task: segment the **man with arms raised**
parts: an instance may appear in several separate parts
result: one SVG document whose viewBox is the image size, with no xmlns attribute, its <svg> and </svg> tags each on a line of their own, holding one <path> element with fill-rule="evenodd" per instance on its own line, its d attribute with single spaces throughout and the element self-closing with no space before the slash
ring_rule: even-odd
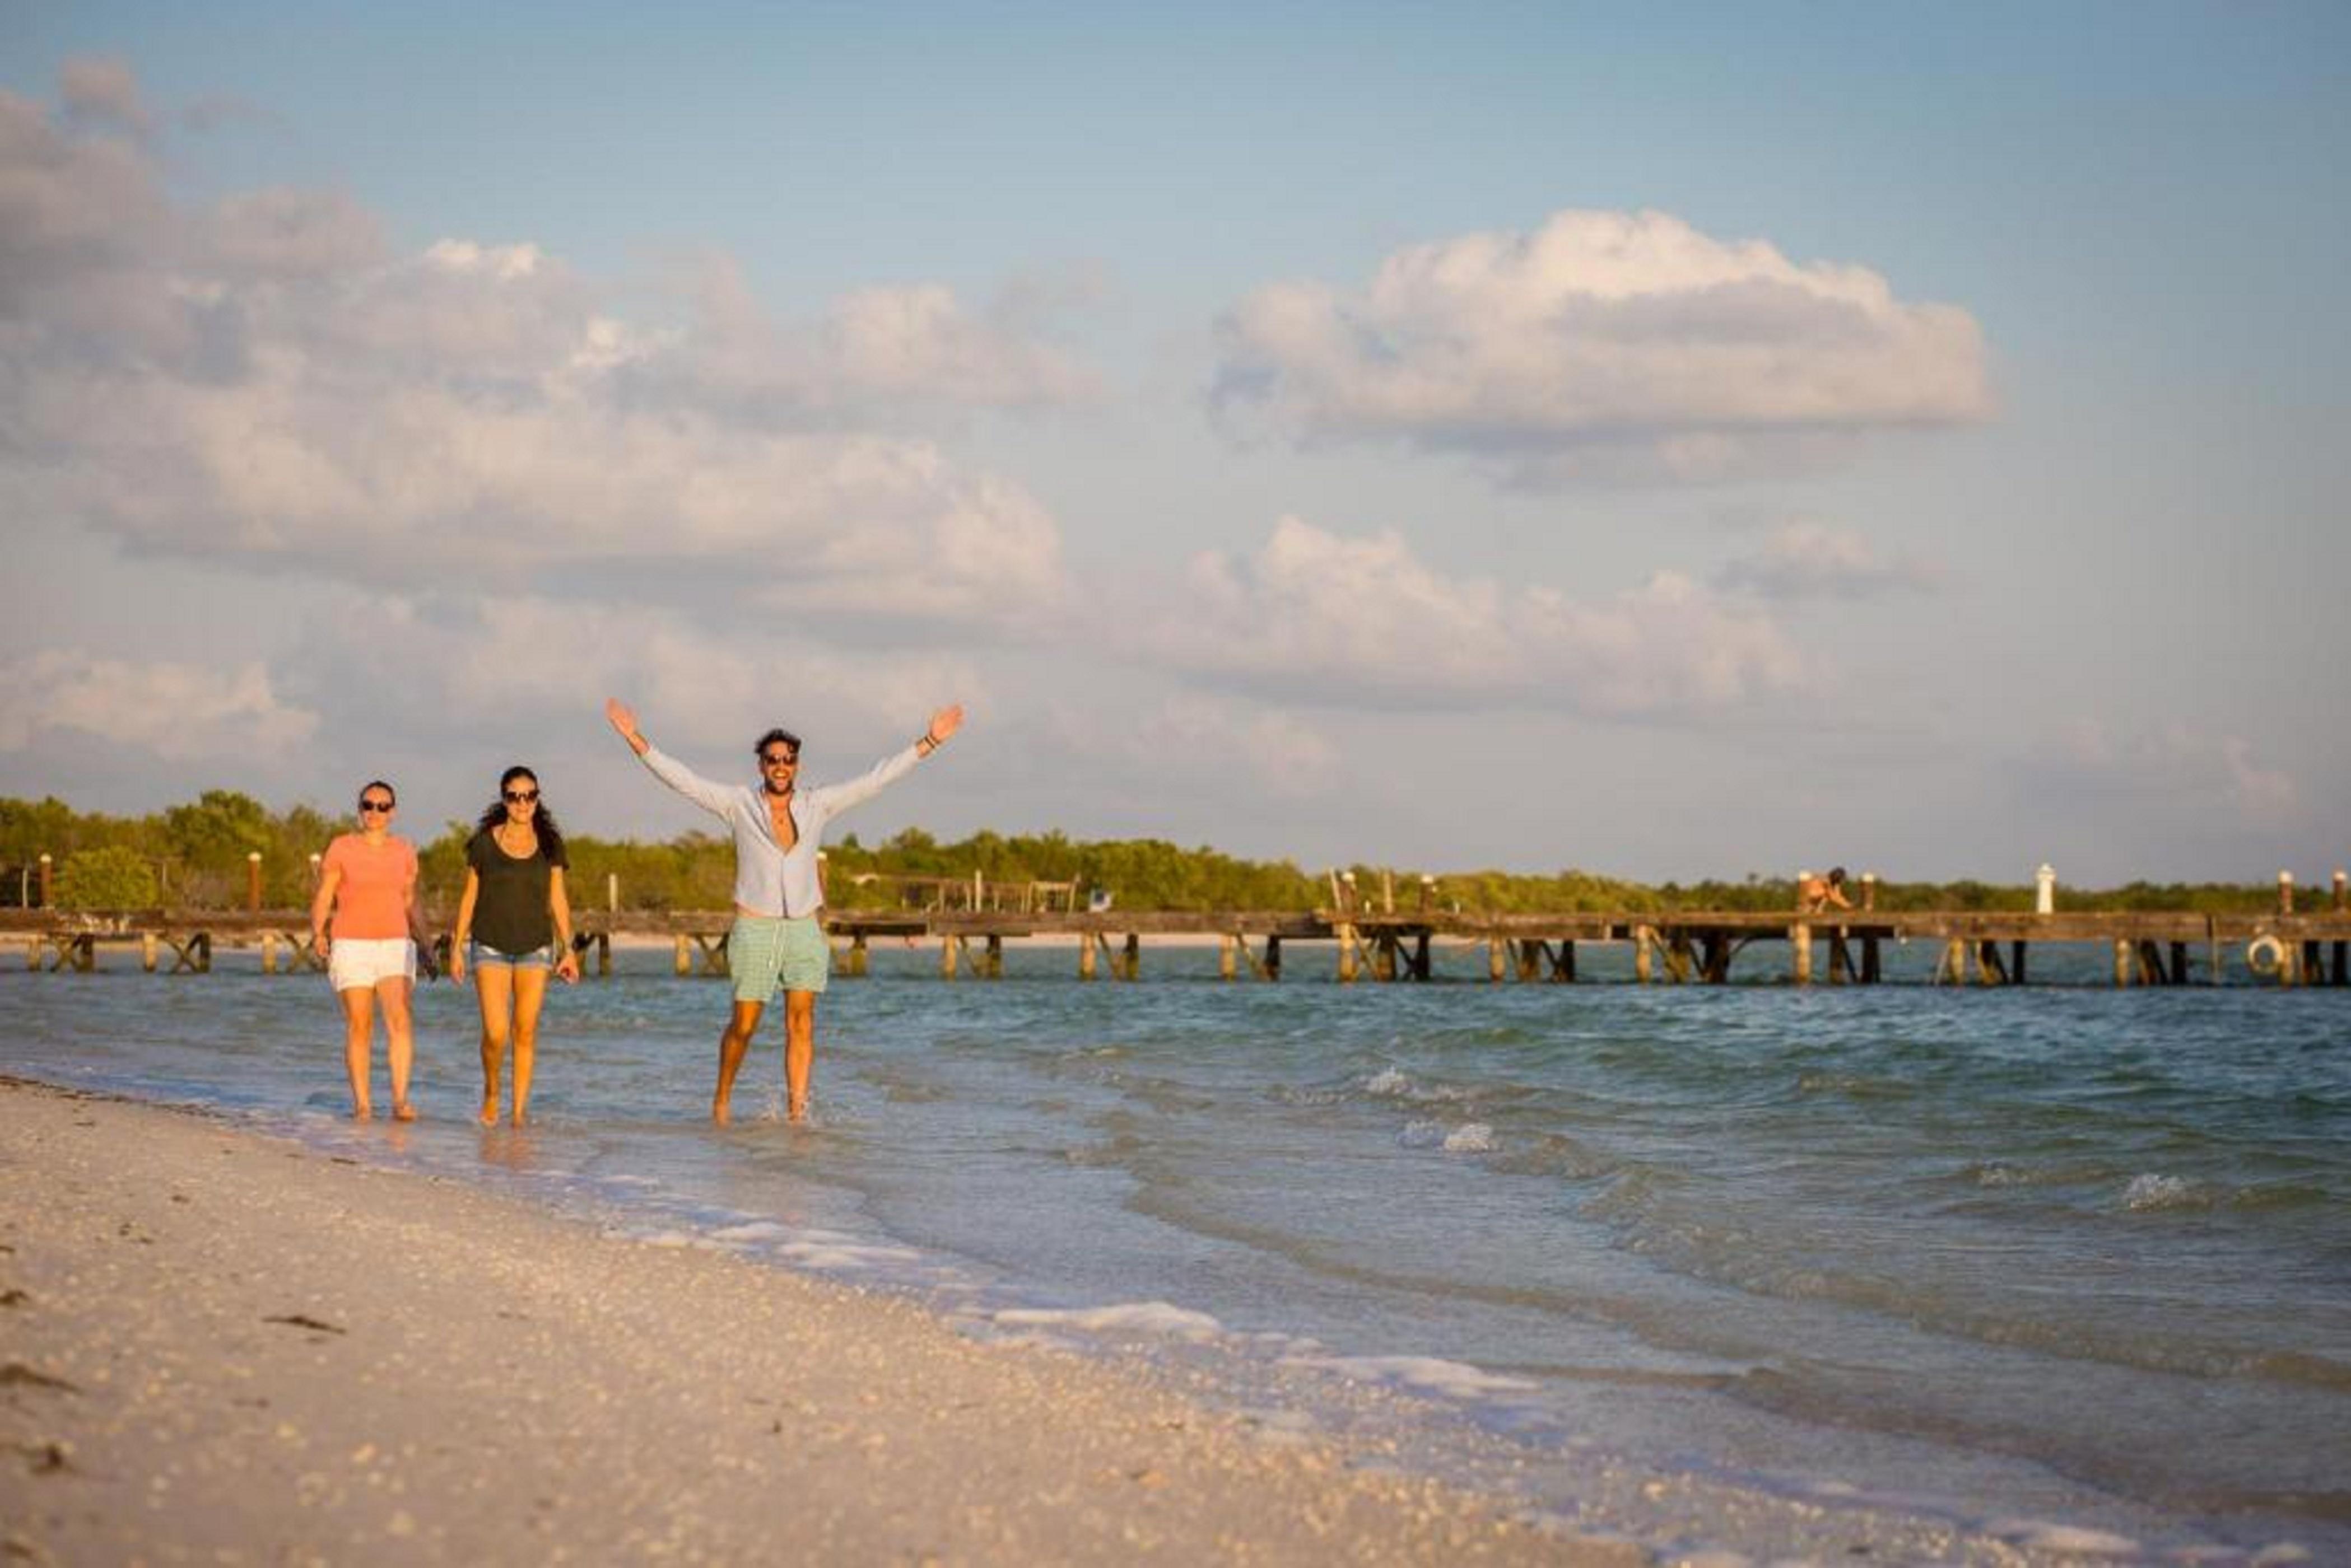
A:
<svg viewBox="0 0 2351 1568">
<path fill-rule="evenodd" d="M 787 1116 L 796 1123 L 807 1116 L 812 1064 L 816 995 L 827 987 L 831 952 L 821 922 L 823 891 L 818 876 L 818 847 L 822 830 L 832 817 L 871 798 L 912 770 L 956 732 L 964 719 L 960 705 L 939 709 L 916 742 L 852 781 L 834 785 L 799 788 L 799 738 L 782 729 L 771 729 L 755 747 L 762 783 L 754 786 L 726 786 L 703 778 L 650 744 L 629 707 L 613 698 L 606 705 L 607 719 L 658 779 L 727 823 L 736 845 L 735 919 L 726 946 L 735 990 L 731 1017 L 719 1041 L 719 1065 L 711 1116 L 717 1126 L 729 1125 L 732 1085 L 766 1006 L 780 986 L 786 996 Z"/>
</svg>

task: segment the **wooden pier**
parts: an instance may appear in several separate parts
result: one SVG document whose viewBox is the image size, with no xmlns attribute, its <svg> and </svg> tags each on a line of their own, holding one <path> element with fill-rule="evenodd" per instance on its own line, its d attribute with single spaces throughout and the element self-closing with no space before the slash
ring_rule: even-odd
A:
<svg viewBox="0 0 2351 1568">
<path fill-rule="evenodd" d="M 1326 949 L 1338 983 L 1429 981 L 1438 946 L 1484 952 L 1483 979 L 1495 983 L 1575 983 L 1581 954 L 1595 945 L 1630 950 L 1633 981 L 1649 984 L 1881 984 L 1887 944 L 1932 944 L 1934 983 L 1987 987 L 2029 983 L 2034 948 L 2088 943 L 2110 957 L 2114 986 L 2217 984 L 2235 974 L 2284 987 L 2346 987 L 2351 911 L 2210 915 L 2188 912 L 1983 912 L 1843 910 L 1802 916 L 1781 912 L 1583 913 L 1499 916 L 1436 911 L 1124 911 L 945 909 L 831 912 L 837 979 L 866 976 L 873 943 L 936 945 L 941 978 L 1001 978 L 1007 941 L 1040 937 L 1074 944 L 1076 979 L 1139 980 L 1147 940 L 1216 941 L 1222 980 L 1280 981 L 1299 943 Z M 24 941 L 29 970 L 89 973 L 105 948 L 135 948 L 147 971 L 209 973 L 216 947 L 258 948 L 264 972 L 318 971 L 305 910 L 150 911 L 80 916 L 39 910 L 0 912 L 0 933 Z M 724 974 L 729 912 L 590 913 L 581 914 L 576 940 L 590 974 L 610 975 L 614 940 L 666 942 L 677 974 Z"/>
</svg>

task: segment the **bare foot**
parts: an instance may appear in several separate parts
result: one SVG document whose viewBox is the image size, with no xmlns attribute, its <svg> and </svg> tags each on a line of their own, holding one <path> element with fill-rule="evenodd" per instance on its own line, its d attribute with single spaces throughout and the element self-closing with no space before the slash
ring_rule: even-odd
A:
<svg viewBox="0 0 2351 1568">
<path fill-rule="evenodd" d="M 486 1127 L 496 1127 L 499 1118 L 498 1106 L 496 1097 L 493 1095 L 484 1101 L 479 1115 L 480 1124 Z"/>
<path fill-rule="evenodd" d="M 525 1108 L 518 1106 L 512 1112 L 511 1122 L 512 1126 L 518 1128 L 528 1125 L 528 1116 Z M 495 1120 L 495 1116 L 490 1119 Z"/>
<path fill-rule="evenodd" d="M 714 1100 L 711 1117 L 713 1124 L 723 1128 L 731 1126 L 731 1112 L 727 1104 L 722 1100 Z"/>
<path fill-rule="evenodd" d="M 803 1101 L 788 1108 L 787 1119 L 789 1124 L 804 1124 L 808 1119 L 809 1109 L 807 1102 Z"/>
<path fill-rule="evenodd" d="M 392 1113 L 393 1119 L 398 1122 L 412 1122 L 417 1119 L 417 1114 L 412 1104 L 404 1101 L 395 1103 Z"/>
<path fill-rule="evenodd" d="M 351 1113 L 352 1119 L 356 1121 L 368 1121 L 372 1119 L 371 1105 L 366 1102 L 360 1102 L 355 1105 Z"/>
</svg>

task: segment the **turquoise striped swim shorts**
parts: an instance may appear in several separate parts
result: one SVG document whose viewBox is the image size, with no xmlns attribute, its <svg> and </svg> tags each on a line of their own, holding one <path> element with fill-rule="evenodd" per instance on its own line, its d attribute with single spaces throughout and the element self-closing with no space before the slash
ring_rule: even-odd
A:
<svg viewBox="0 0 2351 1568">
<path fill-rule="evenodd" d="M 736 1001 L 767 1004 L 778 990 L 822 992 L 827 987 L 831 952 L 819 919 L 812 916 L 771 918 L 744 915 L 738 912 L 727 936 L 726 951 Z"/>
</svg>

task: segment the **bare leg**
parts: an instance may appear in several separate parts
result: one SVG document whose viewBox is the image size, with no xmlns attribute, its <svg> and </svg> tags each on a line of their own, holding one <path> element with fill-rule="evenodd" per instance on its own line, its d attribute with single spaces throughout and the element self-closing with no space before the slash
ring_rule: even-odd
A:
<svg viewBox="0 0 2351 1568">
<path fill-rule="evenodd" d="M 548 985 L 549 970 L 525 966 L 513 971 L 514 1012 L 512 1122 L 516 1127 L 525 1126 L 533 1075 L 536 1032 Z"/>
<path fill-rule="evenodd" d="M 763 1002 L 735 1001 L 729 1023 L 720 1037 L 718 1075 L 711 1116 L 715 1124 L 723 1127 L 731 1124 L 731 1094 L 733 1085 L 764 1010 Z"/>
<path fill-rule="evenodd" d="M 350 1089 L 353 1119 L 365 1120 L 372 1118 L 370 1077 L 374 993 L 365 988 L 352 988 L 337 992 L 346 1016 L 346 1063 Z"/>
<path fill-rule="evenodd" d="M 376 990 L 383 1010 L 387 1036 L 387 1055 L 393 1095 L 393 1119 L 403 1122 L 416 1119 L 408 1094 L 413 1049 L 410 999 L 411 983 L 403 975 L 379 981 Z"/>
<path fill-rule="evenodd" d="M 789 1120 L 797 1123 L 807 1119 L 812 1066 L 816 993 L 807 991 L 790 991 L 787 994 L 785 1066 Z"/>
<path fill-rule="evenodd" d="M 508 1044 L 509 1020 L 513 1008 L 513 971 L 505 964 L 476 964 L 474 972 L 481 1015 L 480 1052 L 484 1079 L 484 1094 L 479 1116 L 484 1127 L 494 1126 L 498 1118 L 499 1085 Z M 517 1076 L 517 1091 L 522 1085 Z"/>
</svg>

